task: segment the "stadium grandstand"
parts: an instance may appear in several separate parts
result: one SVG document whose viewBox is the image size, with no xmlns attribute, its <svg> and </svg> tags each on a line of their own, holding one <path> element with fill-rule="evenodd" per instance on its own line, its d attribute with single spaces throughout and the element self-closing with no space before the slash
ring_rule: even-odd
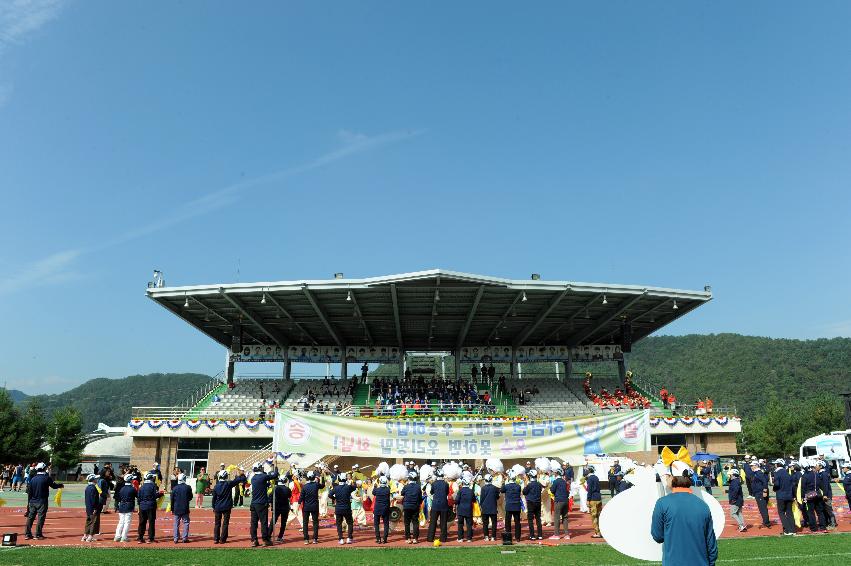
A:
<svg viewBox="0 0 851 566">
<path fill-rule="evenodd" d="M 628 366 L 633 344 L 713 299 L 710 288 L 693 291 L 642 286 L 542 280 L 536 273 L 527 280 L 513 280 L 441 270 L 428 271 L 352 280 L 338 273 L 331 279 L 168 287 L 159 271 L 147 289 L 147 297 L 221 345 L 226 352 L 224 369 L 195 396 L 171 407 L 134 407 L 129 425 L 133 439 L 131 460 L 141 466 L 157 460 L 170 470 L 175 464 L 192 474 L 198 467 L 219 462 L 247 462 L 271 447 L 275 410 L 282 409 L 360 418 L 434 418 L 530 420 L 573 417 L 649 409 L 654 452 L 664 446 L 688 446 L 691 450 L 735 454 L 735 434 L 742 430 L 734 410 L 719 407 L 694 414 L 695 408 L 671 403 L 676 397 L 650 376 L 633 375 Z M 269 370 L 245 372 L 241 369 L 259 367 Z"/>
</svg>

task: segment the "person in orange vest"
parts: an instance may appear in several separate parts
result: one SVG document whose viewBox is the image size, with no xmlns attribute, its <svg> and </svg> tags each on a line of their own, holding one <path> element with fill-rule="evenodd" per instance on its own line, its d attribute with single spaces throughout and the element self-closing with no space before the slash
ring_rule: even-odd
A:
<svg viewBox="0 0 851 566">
<path fill-rule="evenodd" d="M 706 411 L 709 414 L 713 413 L 712 412 L 713 406 L 713 401 L 709 398 L 707 396 L 705 403 Z"/>
<path fill-rule="evenodd" d="M 704 401 L 700 399 L 696 402 L 696 409 L 695 414 L 698 415 L 704 415 L 706 412 Z"/>
</svg>

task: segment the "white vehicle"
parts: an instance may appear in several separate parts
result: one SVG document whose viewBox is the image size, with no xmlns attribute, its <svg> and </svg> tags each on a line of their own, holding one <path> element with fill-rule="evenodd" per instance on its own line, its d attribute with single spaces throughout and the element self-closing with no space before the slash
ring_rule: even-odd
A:
<svg viewBox="0 0 851 566">
<path fill-rule="evenodd" d="M 807 439 L 800 447 L 800 459 L 815 459 L 821 456 L 830 464 L 832 477 L 841 477 L 841 472 L 840 465 L 844 462 L 851 462 L 851 428 L 843 431 L 834 431 Z"/>
</svg>

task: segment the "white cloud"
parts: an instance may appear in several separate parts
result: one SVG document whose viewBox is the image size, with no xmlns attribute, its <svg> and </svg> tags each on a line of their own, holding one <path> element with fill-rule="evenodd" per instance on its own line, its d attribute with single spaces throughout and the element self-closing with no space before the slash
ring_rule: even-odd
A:
<svg viewBox="0 0 851 566">
<path fill-rule="evenodd" d="M 0 282 L 0 295 L 8 294 L 27 287 L 78 279 L 81 275 L 73 270 L 73 264 L 80 256 L 116 246 L 159 231 L 196 217 L 207 214 L 233 203 L 240 192 L 252 187 L 277 181 L 323 167 L 350 156 L 373 150 L 420 135 L 422 130 L 390 132 L 371 136 L 355 134 L 356 139 L 347 143 L 342 148 L 332 151 L 299 165 L 238 182 L 208 193 L 181 205 L 174 212 L 112 238 L 104 238 L 101 243 L 85 248 L 71 249 L 56 253 L 27 265 Z"/>
</svg>

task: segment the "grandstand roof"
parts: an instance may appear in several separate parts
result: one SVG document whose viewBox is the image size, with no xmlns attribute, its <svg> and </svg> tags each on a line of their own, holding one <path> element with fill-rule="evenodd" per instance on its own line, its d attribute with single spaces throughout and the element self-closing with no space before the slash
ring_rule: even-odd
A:
<svg viewBox="0 0 851 566">
<path fill-rule="evenodd" d="M 244 344 L 344 346 L 371 345 L 397 346 L 409 350 L 444 351 L 467 345 L 495 345 L 526 346 L 551 344 L 573 346 L 613 343 L 620 332 L 622 321 L 631 322 L 633 343 L 654 332 L 713 298 L 710 290 L 692 291 L 636 285 L 601 284 L 564 281 L 514 280 L 436 269 L 425 271 L 360 279 L 308 280 L 147 288 L 147 296 L 219 343 L 229 347 L 233 325 L 241 320 Z"/>
</svg>

